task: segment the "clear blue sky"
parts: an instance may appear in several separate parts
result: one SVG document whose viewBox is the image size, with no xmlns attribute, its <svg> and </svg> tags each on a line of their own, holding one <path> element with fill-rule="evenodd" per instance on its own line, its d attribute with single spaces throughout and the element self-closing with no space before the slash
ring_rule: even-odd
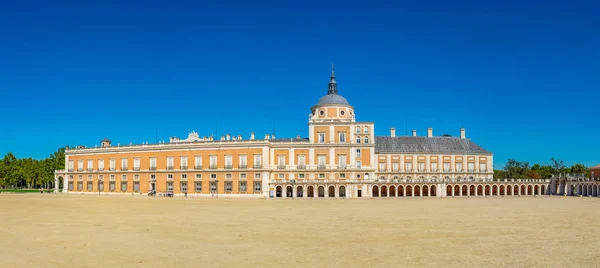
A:
<svg viewBox="0 0 600 268">
<path fill-rule="evenodd" d="M 186 137 L 189 131 L 196 130 L 201 136 L 214 134 L 218 123 L 218 136 L 227 133 L 248 135 L 253 131 L 260 137 L 274 129 L 278 137 L 307 136 L 308 110 L 327 90 L 331 62 L 335 63 L 340 93 L 356 108 L 357 120 L 376 122 L 376 135 L 389 135 L 389 127 L 397 127 L 399 135 L 416 128 L 419 135 L 425 135 L 427 127 L 433 127 L 435 135 L 447 134 L 458 135 L 461 125 L 467 129 L 467 136 L 494 153 L 496 168 L 501 168 L 508 158 L 546 164 L 551 157 L 562 158 L 567 164 L 582 163 L 589 165 L 600 163 L 600 106 L 600 5 L 595 1 L 410 1 L 419 3 L 361 2 L 285 1 L 211 4 L 201 1 L 153 3 L 149 1 L 121 3 L 127 1 L 5 1 L 0 9 L 0 102 L 4 115 L 0 127 L 0 153 L 13 152 L 18 157 L 43 158 L 64 145 L 96 145 L 105 136 L 120 144 L 155 142 L 157 128 L 159 140 L 168 140 L 169 136 Z"/>
</svg>

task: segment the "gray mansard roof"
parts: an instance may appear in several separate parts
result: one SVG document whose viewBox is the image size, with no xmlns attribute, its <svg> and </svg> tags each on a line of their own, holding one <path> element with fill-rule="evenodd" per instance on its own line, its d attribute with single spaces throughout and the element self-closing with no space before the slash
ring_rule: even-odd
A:
<svg viewBox="0 0 600 268">
<path fill-rule="evenodd" d="M 455 137 L 434 137 L 412 136 L 398 136 L 394 137 L 384 136 L 375 136 L 375 153 L 448 153 L 481 154 L 492 154 L 469 139 L 463 139 Z"/>
</svg>

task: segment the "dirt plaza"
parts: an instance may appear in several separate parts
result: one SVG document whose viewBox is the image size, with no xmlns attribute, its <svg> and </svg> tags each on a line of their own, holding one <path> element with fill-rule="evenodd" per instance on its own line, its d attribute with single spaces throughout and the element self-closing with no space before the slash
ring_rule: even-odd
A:
<svg viewBox="0 0 600 268">
<path fill-rule="evenodd" d="M 0 194 L 0 267 L 422 267 L 553 267 L 600 267 L 599 239 L 600 198 L 578 197 L 514 197 L 398 198 L 354 200 L 340 199 L 312 199 L 296 200 L 169 198 L 138 196 L 105 196 L 62 194 Z"/>
</svg>

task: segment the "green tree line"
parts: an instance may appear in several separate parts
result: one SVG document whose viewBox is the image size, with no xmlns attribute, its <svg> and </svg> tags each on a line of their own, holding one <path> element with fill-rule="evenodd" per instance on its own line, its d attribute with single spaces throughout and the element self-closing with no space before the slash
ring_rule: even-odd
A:
<svg viewBox="0 0 600 268">
<path fill-rule="evenodd" d="M 502 170 L 494 170 L 494 179 L 547 179 L 551 178 L 552 174 L 568 173 L 577 174 L 585 174 L 586 178 L 590 176 L 590 170 L 582 164 L 575 164 L 570 167 L 565 166 L 562 160 L 553 158 L 550 158 L 551 164 L 545 165 L 536 164 L 532 165 L 525 161 L 518 161 L 514 159 L 509 159 Z"/>
<path fill-rule="evenodd" d="M 48 157 L 44 159 L 40 160 L 29 158 L 17 158 L 10 152 L 5 155 L 0 161 L 0 188 L 52 188 L 54 185 L 54 170 L 65 169 L 65 151 L 68 147 L 59 148 L 59 149 Z"/>
</svg>

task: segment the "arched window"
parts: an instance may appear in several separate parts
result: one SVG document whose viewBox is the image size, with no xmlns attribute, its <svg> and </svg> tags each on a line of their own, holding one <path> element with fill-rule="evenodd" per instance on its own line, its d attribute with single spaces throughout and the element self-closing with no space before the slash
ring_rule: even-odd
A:
<svg viewBox="0 0 600 268">
<path fill-rule="evenodd" d="M 369 139 L 368 136 L 365 136 L 364 139 L 364 143 L 367 144 L 369 143 Z"/>
<path fill-rule="evenodd" d="M 361 143 L 361 138 L 362 137 L 358 136 L 356 138 L 356 143 L 359 144 Z"/>
<path fill-rule="evenodd" d="M 356 133 L 359 134 L 361 133 L 361 128 L 357 126 L 356 129 Z"/>
<path fill-rule="evenodd" d="M 369 178 L 369 174 L 367 173 L 365 173 L 364 177 L 367 181 Z"/>
</svg>

